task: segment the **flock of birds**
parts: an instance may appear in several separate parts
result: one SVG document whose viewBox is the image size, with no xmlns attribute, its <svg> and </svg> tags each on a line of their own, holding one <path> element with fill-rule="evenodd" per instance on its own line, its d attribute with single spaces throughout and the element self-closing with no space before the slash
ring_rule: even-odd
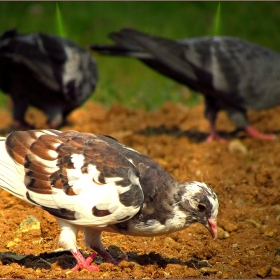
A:
<svg viewBox="0 0 280 280">
<path fill-rule="evenodd" d="M 13 103 L 13 131 L 6 137 L 0 138 L 0 186 L 17 197 L 42 208 L 55 217 L 61 229 L 59 243 L 66 249 L 71 251 L 78 263 L 72 270 L 85 269 L 97 271 L 99 266 L 91 264 L 98 252 L 106 261 L 115 264 L 119 263 L 106 251 L 101 242 L 101 232 L 105 231 L 137 236 L 152 236 L 166 234 L 183 229 L 195 222 L 203 224 L 209 231 L 213 238 L 217 238 L 217 219 L 219 204 L 217 196 L 205 183 L 193 181 L 181 183 L 177 181 L 150 158 L 122 144 L 112 137 L 74 131 L 57 131 L 66 121 L 67 115 L 86 101 L 95 89 L 97 82 L 97 65 L 91 54 L 73 42 L 59 37 L 40 33 L 23 35 L 15 30 L 8 30 L 0 36 L 0 87 L 3 92 L 9 94 Z M 249 135 L 262 139 L 276 139 L 275 135 L 261 133 L 250 125 L 246 113 L 247 109 L 266 109 L 280 104 L 279 80 L 280 55 L 261 46 L 234 37 L 206 37 L 186 39 L 177 41 L 149 35 L 132 29 L 123 29 L 108 36 L 116 43 L 112 45 L 91 44 L 89 48 L 102 54 L 134 57 L 158 72 L 204 95 L 205 99 L 205 117 L 210 121 L 210 133 L 208 140 L 225 141 L 217 132 L 215 122 L 219 110 L 225 110 L 238 129 L 246 131 Z M 49 129 L 34 129 L 25 119 L 25 113 L 30 105 L 39 108 L 48 116 Z M 77 247 L 76 236 L 79 230 L 83 231 L 86 245 L 94 251 L 86 260 Z"/>
</svg>

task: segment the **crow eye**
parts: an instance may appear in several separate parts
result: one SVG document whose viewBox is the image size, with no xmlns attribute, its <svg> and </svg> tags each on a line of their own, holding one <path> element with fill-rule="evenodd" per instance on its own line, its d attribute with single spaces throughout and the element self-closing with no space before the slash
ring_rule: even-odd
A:
<svg viewBox="0 0 280 280">
<path fill-rule="evenodd" d="M 198 204 L 198 210 L 201 212 L 205 212 L 206 211 L 206 207 L 205 204 L 200 204 L 202 203 Z"/>
</svg>

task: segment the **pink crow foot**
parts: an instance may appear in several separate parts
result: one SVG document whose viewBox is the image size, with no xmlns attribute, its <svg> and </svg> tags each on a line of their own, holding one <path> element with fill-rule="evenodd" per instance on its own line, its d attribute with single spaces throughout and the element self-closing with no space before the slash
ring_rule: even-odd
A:
<svg viewBox="0 0 280 280">
<path fill-rule="evenodd" d="M 72 249 L 71 252 L 75 258 L 77 262 L 77 265 L 70 270 L 75 271 L 76 271 L 80 269 L 87 269 L 87 270 L 92 272 L 93 271 L 99 271 L 99 267 L 96 265 L 91 265 L 92 260 L 93 261 L 97 254 L 96 253 L 92 253 L 86 260 L 80 252 L 77 247 L 75 253 Z"/>
</svg>

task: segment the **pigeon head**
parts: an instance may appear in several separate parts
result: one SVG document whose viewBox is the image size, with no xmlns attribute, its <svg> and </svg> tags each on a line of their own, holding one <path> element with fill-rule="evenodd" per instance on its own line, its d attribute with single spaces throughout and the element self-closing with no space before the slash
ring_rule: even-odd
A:
<svg viewBox="0 0 280 280">
<path fill-rule="evenodd" d="M 213 238 L 217 238 L 217 219 L 219 204 L 218 198 L 214 191 L 210 188 L 204 183 L 200 182 L 193 181 L 186 183 L 181 183 L 178 194 L 178 205 L 185 214 L 186 216 L 186 224 L 187 226 L 194 222 L 198 222 L 204 225 L 210 232 Z"/>
</svg>

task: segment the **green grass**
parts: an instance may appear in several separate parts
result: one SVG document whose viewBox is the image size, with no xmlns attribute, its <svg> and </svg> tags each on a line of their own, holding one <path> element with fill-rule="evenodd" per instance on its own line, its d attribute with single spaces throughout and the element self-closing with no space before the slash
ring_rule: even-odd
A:
<svg viewBox="0 0 280 280">
<path fill-rule="evenodd" d="M 153 34 L 175 39 L 187 37 L 194 37 L 208 35 L 212 35 L 216 32 L 220 35 L 236 36 L 262 45 L 275 50 L 280 50 L 280 39 L 278 31 L 280 24 L 280 2 L 220 2 L 220 10 L 218 10 L 219 2 L 58 2 L 58 9 L 61 17 L 59 22 L 56 2 L 0 2 L 0 33 L 9 28 L 16 28 L 24 33 L 33 32 L 42 32 L 60 35 L 62 31 L 66 37 L 85 47 L 91 43 L 111 43 L 106 34 L 124 27 L 132 27 Z M 99 85 L 91 99 L 108 106 L 115 102 L 118 102 L 132 108 L 145 108 L 149 110 L 154 110 L 158 108 L 166 101 L 176 101 L 190 106 L 195 104 L 200 99 L 200 95 L 190 93 L 182 86 L 160 75 L 134 59 L 126 58 L 117 58 L 94 55 L 97 60 L 99 68 Z M 0 94 L 0 106 L 6 105 L 7 97 Z"/>
</svg>

